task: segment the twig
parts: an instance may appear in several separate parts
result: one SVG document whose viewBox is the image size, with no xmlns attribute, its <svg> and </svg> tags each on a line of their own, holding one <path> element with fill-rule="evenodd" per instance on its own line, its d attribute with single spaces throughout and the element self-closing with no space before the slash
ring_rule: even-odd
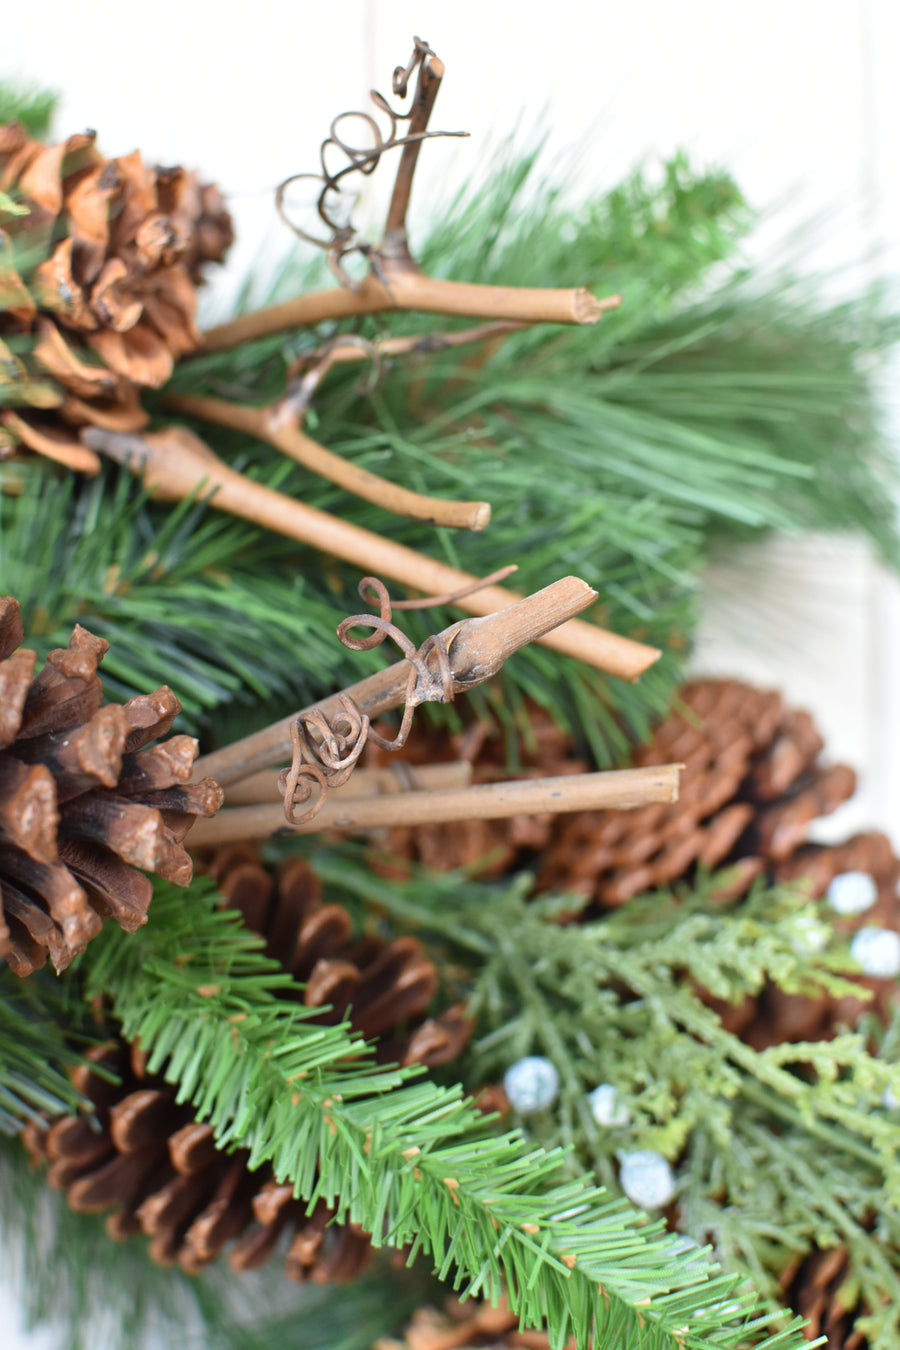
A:
<svg viewBox="0 0 900 1350">
<path fill-rule="evenodd" d="M 409 133 L 412 138 L 403 147 L 385 225 L 383 246 L 390 243 L 402 246 L 407 252 L 406 219 L 412 183 L 421 145 L 421 138 L 427 129 L 429 120 L 445 69 L 443 62 L 428 48 L 421 56 L 412 108 L 409 115 Z M 405 96 L 408 77 L 419 53 L 418 44 L 409 66 L 405 71 L 399 69 L 394 73 L 393 88 L 396 95 Z"/>
<path fill-rule="evenodd" d="M 172 394 L 165 397 L 165 406 L 170 411 L 244 432 L 271 445 L 308 469 L 361 498 L 394 513 L 437 525 L 481 531 L 487 527 L 492 513 L 487 502 L 454 502 L 419 494 L 392 483 L 357 466 L 319 445 L 289 420 L 290 414 L 283 403 L 261 408 L 249 407 L 214 398 Z"/>
<path fill-rule="evenodd" d="M 107 454 L 142 476 L 149 492 L 162 499 L 179 501 L 195 493 L 209 493 L 211 505 L 339 558 L 367 573 L 373 573 L 414 589 L 431 593 L 454 592 L 477 583 L 477 578 L 257 484 L 224 465 L 200 439 L 182 427 L 144 436 L 128 435 L 88 427 L 81 436 L 91 448 Z M 552 623 L 539 640 L 547 647 L 625 680 L 634 681 L 659 658 L 660 651 L 582 622 L 569 622 L 557 628 Z M 494 584 L 459 600 L 459 607 L 469 614 L 482 616 L 501 611 L 521 598 L 514 593 Z"/>
<path fill-rule="evenodd" d="M 501 819 L 523 814 L 557 814 L 587 810 L 630 809 L 677 800 L 680 764 L 537 779 L 518 780 L 433 791 L 414 791 L 350 800 L 335 795 L 327 800 L 314 820 L 292 826 L 286 825 L 280 804 L 252 806 L 223 811 L 211 819 L 198 819 L 188 840 L 193 848 L 229 841 L 333 830 L 356 833 L 400 825 L 442 824 L 475 819 Z"/>
<path fill-rule="evenodd" d="M 390 288 L 370 274 L 355 291 L 343 288 L 305 294 L 284 303 L 244 315 L 205 333 L 194 355 L 222 350 L 289 329 L 375 313 L 410 310 L 493 321 L 594 325 L 604 313 L 620 307 L 621 296 L 595 297 L 586 289 L 535 289 L 481 285 L 428 278 L 415 273 L 391 275 Z"/>
<path fill-rule="evenodd" d="M 448 651 L 453 694 L 466 692 L 493 677 L 512 654 L 531 641 L 537 641 L 591 605 L 598 594 L 579 578 L 569 576 L 489 616 L 458 622 L 439 635 Z M 319 709 L 327 720 L 340 714 L 345 695 L 371 720 L 405 703 L 408 694 L 409 662 L 403 660 L 270 726 L 197 761 L 193 772 L 198 778 L 211 777 L 224 787 L 292 757 L 291 729 L 298 720 Z"/>
<path fill-rule="evenodd" d="M 466 786 L 471 782 L 472 766 L 467 760 L 414 766 L 402 761 L 397 764 L 376 769 L 357 769 L 345 785 L 332 791 L 332 799 L 341 802 L 348 798 L 368 797 L 420 790 L 430 791 Z M 229 786 L 226 795 L 228 808 L 265 804 L 281 805 L 281 794 L 278 784 L 279 772 L 274 770 L 264 770 Z"/>
</svg>

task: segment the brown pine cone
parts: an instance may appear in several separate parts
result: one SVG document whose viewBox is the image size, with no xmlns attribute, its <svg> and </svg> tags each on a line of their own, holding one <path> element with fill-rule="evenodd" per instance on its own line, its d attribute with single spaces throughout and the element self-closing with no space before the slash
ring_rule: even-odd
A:
<svg viewBox="0 0 900 1350">
<path fill-rule="evenodd" d="M 181 886 L 189 883 L 193 865 L 181 842 L 197 815 L 214 815 L 224 796 L 213 780 L 187 786 L 198 745 L 191 737 L 177 736 L 153 747 L 149 744 L 168 731 L 181 706 L 167 687 L 122 705 L 105 704 L 97 668 L 109 645 L 77 625 L 66 649 L 52 650 L 41 673 L 34 677 L 35 653 L 20 647 L 23 631 L 17 601 L 0 598 L 0 951 L 16 975 L 27 976 L 50 960 L 60 973 L 100 930 L 103 918 L 113 917 L 126 932 L 144 924 L 153 889 L 147 871 Z"/>
<path fill-rule="evenodd" d="M 868 1340 L 854 1325 L 854 1317 L 858 1309 L 858 1301 L 850 1268 L 848 1252 L 843 1247 L 816 1251 L 794 1262 L 783 1274 L 781 1280 L 786 1302 L 794 1312 L 809 1320 L 804 1332 L 808 1340 L 824 1337 L 825 1350 L 865 1350 Z"/>
<path fill-rule="evenodd" d="M 504 1306 L 494 1308 L 487 1304 L 450 1299 L 441 1311 L 429 1306 L 418 1310 L 404 1331 L 402 1341 L 383 1339 L 376 1343 L 372 1350 L 549 1350 L 549 1337 L 541 1331 L 518 1331 L 518 1316 L 509 1313 Z M 574 1340 L 570 1339 L 565 1350 L 574 1350 Z"/>
<path fill-rule="evenodd" d="M 89 424 L 124 433 L 139 430 L 148 421 L 139 400 L 140 387 L 160 387 L 170 375 L 174 361 L 197 346 L 196 291 L 204 262 L 221 260 L 233 238 L 229 216 L 217 189 L 181 168 L 155 169 L 144 165 L 139 152 L 107 161 L 96 147 L 94 133 L 78 134 L 55 146 L 33 141 L 17 122 L 0 127 L 0 189 L 27 210 L 27 214 L 0 214 L 0 382 L 5 388 L 0 425 L 0 451 L 20 445 L 89 472 L 94 458 L 78 441 L 78 428 Z"/>
<path fill-rule="evenodd" d="M 216 1149 L 210 1127 L 194 1120 L 189 1108 L 176 1105 L 174 1090 L 159 1078 L 149 1077 L 139 1048 L 115 1040 L 90 1056 L 120 1075 L 121 1083 L 111 1084 L 85 1066 L 75 1074 L 75 1087 L 94 1104 L 95 1123 L 78 1114 L 56 1121 L 47 1131 L 30 1125 L 23 1138 L 33 1157 L 49 1162 L 49 1185 L 65 1191 L 73 1210 L 110 1213 L 107 1230 L 118 1239 L 140 1231 L 151 1237 L 150 1255 L 161 1265 L 176 1263 L 195 1274 L 232 1244 L 229 1261 L 236 1271 L 257 1268 L 268 1260 L 283 1233 L 292 1233 L 285 1269 L 291 1280 L 321 1282 L 352 1282 L 368 1263 L 373 1249 L 357 1225 L 333 1225 L 331 1211 L 321 1203 L 309 1217 L 288 1183 L 277 1182 L 268 1166 L 249 1173 L 246 1152 L 223 1154 Z M 303 859 L 293 859 L 271 873 L 252 848 L 241 845 L 219 851 L 207 868 L 230 906 L 241 910 L 249 927 L 266 938 L 269 953 L 306 984 L 303 1000 L 308 1007 L 331 1005 L 321 1020 L 332 1024 L 352 1005 L 351 1024 L 356 1031 L 378 1042 L 379 1059 L 432 1066 L 448 1062 L 462 1052 L 473 1027 L 455 1007 L 432 1019 L 424 1016 L 438 984 L 437 971 L 416 940 L 353 939 L 350 916 L 340 905 L 323 903 L 320 883 Z"/>
<path fill-rule="evenodd" d="M 397 878 L 407 874 L 411 862 L 439 871 L 476 869 L 480 877 L 504 875 L 522 858 L 546 847 L 552 835 L 554 816 L 545 814 L 532 816 L 523 815 L 504 820 L 479 820 L 430 826 L 392 827 L 372 853 L 371 864 L 380 875 Z M 473 782 L 494 782 L 509 774 L 506 767 L 506 742 L 497 729 L 481 721 L 469 725 L 460 735 L 450 736 L 441 729 L 421 730 L 401 752 L 386 752 L 369 742 L 364 761 L 367 767 L 395 766 L 399 763 L 420 764 L 455 761 L 473 764 Z M 515 777 L 559 776 L 584 772 L 586 764 L 572 755 L 571 743 L 545 710 L 530 704 L 528 737 L 521 747 L 521 762 Z"/>
</svg>

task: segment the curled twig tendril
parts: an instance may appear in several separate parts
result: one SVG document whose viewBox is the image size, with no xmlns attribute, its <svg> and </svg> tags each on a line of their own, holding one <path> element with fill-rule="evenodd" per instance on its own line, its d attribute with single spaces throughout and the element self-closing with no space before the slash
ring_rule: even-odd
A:
<svg viewBox="0 0 900 1350">
<path fill-rule="evenodd" d="M 283 795 L 286 820 L 292 824 L 301 824 L 315 817 L 321 809 L 329 790 L 343 785 L 349 779 L 370 734 L 369 719 L 347 695 L 341 695 L 341 709 L 329 719 L 321 709 L 315 709 L 295 721 L 291 727 L 293 753 L 291 766 L 279 775 L 278 788 Z M 312 802 L 300 816 L 295 809 L 308 803 Z"/>
<path fill-rule="evenodd" d="M 344 111 L 331 121 L 328 137 L 320 145 L 320 172 L 302 172 L 289 176 L 277 186 L 275 199 L 276 209 L 283 222 L 304 241 L 325 250 L 329 265 L 341 284 L 352 289 L 357 285 L 343 267 L 343 258 L 357 252 L 377 267 L 377 247 L 360 238 L 347 213 L 341 220 L 342 181 L 350 174 L 372 175 L 386 152 L 426 139 L 467 134 L 462 132 L 418 131 L 402 134 L 400 124 L 411 119 L 413 108 L 402 112 L 392 107 L 384 96 L 373 90 L 370 96 L 376 110 L 389 120 L 386 134 L 373 114 L 363 111 Z M 314 208 L 328 233 L 325 237 L 310 233 L 291 218 L 285 198 L 290 187 L 304 181 L 321 184 Z M 415 70 L 436 55 L 428 45 L 417 37 L 408 66 L 395 68 L 392 83 L 394 96 L 407 98 L 409 82 Z M 361 124 L 370 143 L 355 144 L 347 127 L 354 121 Z M 336 155 L 343 158 L 340 166 L 332 170 L 329 165 Z"/>
<path fill-rule="evenodd" d="M 371 729 L 370 719 L 347 694 L 340 694 L 340 709 L 329 716 L 319 707 L 300 716 L 291 726 L 292 764 L 279 775 L 278 788 L 283 795 L 285 816 L 289 824 L 297 825 L 313 819 L 320 812 L 329 790 L 343 785 L 349 778 L 368 740 L 386 751 L 397 751 L 406 744 L 416 707 L 425 702 L 452 702 L 455 690 L 448 649 L 441 634 L 430 635 L 418 648 L 392 621 L 393 609 L 415 609 L 447 604 L 501 580 L 517 569 L 509 566 L 455 593 L 414 601 L 392 602 L 385 584 L 375 577 L 364 577 L 359 584 L 359 596 L 367 603 L 378 605 L 379 614 L 363 613 L 346 617 L 336 631 L 341 644 L 353 651 L 371 651 L 390 637 L 410 665 L 400 728 L 393 739 L 385 738 Z M 367 637 L 350 637 L 351 630 L 360 627 L 372 630 Z M 311 803 L 301 816 L 296 814 L 296 808 Z"/>
</svg>

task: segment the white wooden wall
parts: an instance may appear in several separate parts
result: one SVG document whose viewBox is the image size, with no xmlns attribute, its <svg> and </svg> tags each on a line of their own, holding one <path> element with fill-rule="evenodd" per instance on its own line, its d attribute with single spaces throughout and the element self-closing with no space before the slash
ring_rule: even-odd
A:
<svg viewBox="0 0 900 1350">
<path fill-rule="evenodd" d="M 12 0 L 3 6 L 0 75 L 20 74 L 63 91 L 59 131 L 95 126 L 110 155 L 140 147 L 150 159 L 196 166 L 229 190 L 241 240 L 213 309 L 257 256 L 284 247 L 285 232 L 273 222 L 272 189 L 287 174 L 312 167 L 333 114 L 365 105 L 369 87 L 388 90 L 391 70 L 407 57 L 413 32 L 427 38 L 448 66 L 434 124 L 472 132 L 469 141 L 436 143 L 424 152 L 411 214 L 424 217 L 442 187 L 470 175 L 484 152 L 516 126 L 548 132 L 550 154 L 560 158 L 577 147 L 584 190 L 612 185 L 639 159 L 685 147 L 698 162 L 728 166 L 753 204 L 773 209 L 753 248 L 765 258 L 798 226 L 815 223 L 815 243 L 802 245 L 802 266 L 836 269 L 835 294 L 885 268 L 900 272 L 900 173 L 896 154 L 900 121 L 900 7 L 895 0 L 617 0 L 518 0 L 251 0 L 133 3 Z M 879 825 L 900 838 L 900 589 L 859 542 L 803 538 L 738 551 L 707 578 L 705 618 L 695 662 L 699 670 L 740 674 L 781 687 L 819 716 L 833 753 L 861 769 L 861 793 L 840 825 Z M 15 1339 L 15 1276 L 0 1294 L 1 1340 L 10 1349 L 50 1345 L 43 1337 Z M 886 377 L 886 404 L 900 442 L 899 362 Z"/>
</svg>

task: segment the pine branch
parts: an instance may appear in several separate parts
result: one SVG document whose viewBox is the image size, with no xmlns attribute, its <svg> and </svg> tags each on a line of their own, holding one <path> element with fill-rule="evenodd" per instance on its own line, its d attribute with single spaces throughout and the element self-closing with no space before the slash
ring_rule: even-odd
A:
<svg viewBox="0 0 900 1350">
<path fill-rule="evenodd" d="M 30 136 L 40 139 L 48 134 L 58 99 L 56 93 L 16 81 L 1 80 L 0 85 L 0 125 L 16 120 L 23 125 Z"/>
<path fill-rule="evenodd" d="M 748 1332 L 747 1303 L 737 1299 L 734 1321 L 721 1326 L 721 1305 L 734 1297 L 733 1282 L 712 1273 L 705 1256 L 688 1253 L 586 1179 L 560 1183 L 561 1153 L 535 1150 L 517 1133 L 491 1137 L 480 1114 L 454 1090 L 441 1089 L 408 1070 L 379 1069 L 348 1028 L 317 1025 L 310 1011 L 279 1003 L 276 996 L 286 983 L 235 919 L 215 910 L 208 888 L 194 888 L 190 905 L 161 887 L 147 927 L 124 943 L 105 933 L 86 962 L 88 993 L 108 996 L 128 1038 L 138 1037 L 149 1054 L 149 1071 L 161 1071 L 215 1128 L 220 1145 L 250 1147 L 252 1166 L 270 1159 L 278 1177 L 290 1176 L 311 1207 L 321 1197 L 345 1220 L 358 1221 L 378 1245 L 405 1246 L 431 1256 L 443 1280 L 456 1268 L 456 1282 L 493 1299 L 506 1286 L 525 1325 L 548 1323 L 554 1347 L 571 1335 L 586 1348 L 593 1325 L 595 1350 L 631 1344 L 653 1347 L 739 1346 Z M 766 1343 L 769 1347 L 801 1345 L 793 1330 Z"/>
<path fill-rule="evenodd" d="M 887 348 L 897 322 L 873 296 L 841 309 L 814 304 L 796 283 L 740 275 L 734 259 L 750 215 L 727 176 L 693 174 L 682 158 L 669 163 L 661 186 L 638 174 L 606 196 L 572 208 L 559 184 L 540 182 L 533 156 L 496 165 L 440 216 L 420 256 L 428 273 L 549 285 L 576 271 L 596 288 L 622 292 L 624 305 L 597 328 L 518 331 L 461 361 L 459 351 L 399 357 L 385 365 L 376 391 L 359 394 L 352 368 L 333 368 L 310 409 L 317 439 L 350 461 L 431 496 L 478 495 L 494 503 L 494 520 L 484 535 L 455 539 L 406 523 L 393 534 L 406 545 L 481 575 L 516 560 L 524 590 L 543 584 L 565 538 L 565 562 L 601 592 L 606 626 L 664 649 L 668 655 L 633 688 L 614 685 L 567 661 L 533 651 L 503 677 L 507 719 L 527 693 L 575 731 L 584 726 L 599 766 L 619 760 L 671 698 L 693 625 L 693 588 L 713 540 L 765 529 L 858 528 L 870 533 L 886 557 L 897 558 L 897 537 L 887 488 L 892 481 L 869 374 L 862 367 Z M 278 399 L 293 362 L 342 330 L 340 325 L 322 334 L 305 331 L 199 357 L 174 375 L 169 391 L 259 403 Z M 366 528 L 377 524 L 377 514 L 296 470 L 283 489 Z M 429 338 L 436 321 L 406 315 L 364 325 L 360 337 L 377 344 Z M 268 462 L 266 447 L 225 430 L 215 437 L 216 452 Z M 302 288 L 296 263 L 255 300 L 268 305 Z M 719 263 L 727 280 L 709 290 L 709 273 Z M 425 624 L 411 620 L 415 641 L 425 637 Z M 478 715 L 498 714 L 482 695 Z M 350 577 L 338 567 L 334 574 L 350 593 Z"/>
<path fill-rule="evenodd" d="M 67 1077 L 66 1070 L 80 1062 L 80 1055 L 72 1049 L 74 1034 L 84 1019 L 83 1007 L 71 1004 L 67 991 L 56 983 L 37 976 L 27 981 L 16 979 L 5 965 L 0 972 L 0 1133 L 15 1134 L 27 1121 L 80 1109 L 83 1103 Z"/>
<path fill-rule="evenodd" d="M 272 700 L 282 699 L 286 711 L 300 695 L 314 698 L 332 687 L 344 654 L 332 635 L 344 613 L 326 593 L 296 573 L 285 554 L 247 527 L 210 517 L 202 506 L 188 502 L 170 512 L 153 508 L 127 475 L 109 476 L 88 485 L 56 480 L 44 471 L 25 482 L 16 496 L 0 495 L 0 569 L 6 586 L 21 602 L 27 644 L 41 655 L 66 642 L 76 620 L 112 643 L 102 672 L 107 695 L 125 699 L 162 683 L 172 686 L 184 706 L 187 726 L 194 727 L 201 716 L 229 701 L 263 703 L 259 717 L 272 716 Z M 355 675 L 378 664 L 364 655 L 355 657 Z"/>
</svg>

